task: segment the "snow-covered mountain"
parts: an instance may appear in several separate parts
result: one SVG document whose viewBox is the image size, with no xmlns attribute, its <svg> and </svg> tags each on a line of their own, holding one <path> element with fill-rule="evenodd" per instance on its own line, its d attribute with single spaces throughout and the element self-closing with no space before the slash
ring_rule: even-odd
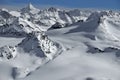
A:
<svg viewBox="0 0 120 80">
<path fill-rule="evenodd" d="M 36 8 L 30 3 L 31 4 L 27 4 L 29 5 L 25 7 L 26 8 L 21 9 L 21 13 L 25 14 L 23 13 L 33 14 L 37 14 L 40 10 Z"/>
<path fill-rule="evenodd" d="M 74 24 L 70 25 L 72 26 L 76 26 L 76 28 L 74 29 L 72 29 L 68 32 L 67 33 L 82 32 L 85 36 L 95 40 L 98 39 L 100 39 L 105 40 L 103 39 L 112 40 L 119 41 L 120 39 L 118 35 L 119 33 L 119 28 L 120 22 L 119 24 L 120 20 L 119 21 L 120 17 L 119 14 L 116 19 L 116 16 L 114 16 L 110 17 L 112 16 L 108 14 L 110 13 L 108 13 L 104 11 L 105 12 L 95 12 L 91 14 L 85 22 L 78 22 Z"/>
<path fill-rule="evenodd" d="M 57 56 L 62 52 L 62 48 L 58 43 L 54 42 L 47 37 L 48 36 L 43 33 L 39 32 L 33 32 L 29 34 L 26 38 L 22 40 L 23 41 L 14 47 L 10 46 L 4 46 L 0 48 L 0 60 L 4 62 L 10 61 L 9 62 L 13 68 L 14 69 L 12 73 L 17 73 L 12 77 L 17 78 L 23 78 L 29 74 L 31 72 L 35 70 L 40 67 L 40 66 L 53 59 Z M 25 60 L 25 62 L 22 61 Z"/>
<path fill-rule="evenodd" d="M 8 25 L 14 24 L 21 25 L 21 24 L 24 26 L 25 25 L 30 23 L 30 22 L 34 24 L 35 26 L 43 31 L 45 31 L 53 25 L 58 22 L 61 24 L 62 24 L 66 25 L 71 24 L 80 20 L 86 20 L 88 16 L 89 16 L 92 11 L 89 11 L 87 14 L 86 11 L 82 11 L 78 9 L 72 10 L 61 10 L 53 7 L 46 9 L 40 10 L 36 8 L 31 4 L 30 4 L 24 8 L 20 9 L 22 10 L 16 11 L 10 11 L 3 9 L 0 10 L 0 25 L 2 26 L 7 24 Z M 17 23 L 16 24 L 16 19 L 19 22 Z M 31 27 L 32 27 L 32 25 L 28 25 Z M 32 31 L 34 30 L 30 30 L 28 31 Z M 23 24 L 21 23 L 24 23 L 25 24 Z M 34 29 L 36 29 L 35 27 Z"/>
<path fill-rule="evenodd" d="M 25 7 L 17 11 L 10 11 L 6 9 L 0 9 L 0 80 L 39 80 L 37 79 L 44 80 L 119 80 L 120 68 L 120 45 L 119 47 L 120 41 L 120 11 L 102 10 L 86 10 L 74 9 L 64 10 L 52 7 L 45 9 L 41 10 L 36 8 L 30 3 Z"/>
</svg>

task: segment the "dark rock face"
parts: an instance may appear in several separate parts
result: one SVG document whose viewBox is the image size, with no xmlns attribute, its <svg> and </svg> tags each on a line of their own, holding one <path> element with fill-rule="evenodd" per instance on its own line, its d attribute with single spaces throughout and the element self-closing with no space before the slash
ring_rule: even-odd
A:
<svg viewBox="0 0 120 80">
<path fill-rule="evenodd" d="M 86 52 L 94 54 L 97 53 L 111 53 L 111 52 L 115 54 L 116 57 L 120 57 L 120 49 L 113 47 L 108 47 L 102 50 L 98 48 L 90 46 L 88 46 L 88 51 Z"/>
<path fill-rule="evenodd" d="M 95 53 L 103 53 L 104 51 L 98 48 L 92 47 L 86 52 L 90 53 L 89 52 L 94 54 Z"/>
<path fill-rule="evenodd" d="M 53 25 L 52 25 L 50 29 L 58 29 L 63 27 L 63 25 L 58 22 L 57 22 Z"/>
<path fill-rule="evenodd" d="M 48 10 L 48 11 L 55 12 L 57 11 L 57 9 L 53 7 L 50 7 Z"/>
<path fill-rule="evenodd" d="M 88 77 L 84 80 L 94 80 L 92 77 Z"/>
<path fill-rule="evenodd" d="M 11 15 L 6 11 L 1 11 L 0 14 L 3 18 L 7 19 L 11 17 Z"/>
</svg>

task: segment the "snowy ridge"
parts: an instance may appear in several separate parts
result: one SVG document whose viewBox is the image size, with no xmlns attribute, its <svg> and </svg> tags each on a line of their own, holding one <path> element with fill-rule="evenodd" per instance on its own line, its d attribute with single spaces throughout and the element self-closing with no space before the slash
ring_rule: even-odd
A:
<svg viewBox="0 0 120 80">
<path fill-rule="evenodd" d="M 36 8 L 31 4 L 22 9 L 18 11 L 9 11 L 5 9 L 0 9 L 0 80 L 39 80 L 37 79 L 44 80 L 120 80 L 119 73 L 120 75 L 120 35 L 119 37 L 120 31 L 120 12 L 113 11 L 107 10 L 100 10 L 102 11 L 96 10 L 95 11 L 89 10 L 84 10 L 76 9 L 66 10 L 58 9 L 53 7 L 46 9 L 40 10 Z"/>
<path fill-rule="evenodd" d="M 39 12 L 40 10 L 36 8 L 30 3 L 29 2 L 28 6 L 24 7 L 26 8 L 21 9 L 21 11 L 24 15 L 24 13 L 35 14 Z"/>
<path fill-rule="evenodd" d="M 58 54 L 60 53 L 59 50 L 62 50 L 60 45 L 59 44 L 52 41 L 48 38 L 48 36 L 41 32 L 33 32 L 29 34 L 27 38 L 22 41 L 19 45 L 19 46 L 25 50 L 25 51 L 34 53 L 35 55 L 34 51 L 35 52 L 39 54 L 40 53 L 34 50 L 37 50 L 37 47 L 39 51 L 41 48 L 42 53 L 41 54 L 43 53 L 44 54 L 40 56 L 45 57 L 46 55 L 49 59 L 53 59 L 55 55 L 58 55 L 56 53 L 59 52 Z"/>
<path fill-rule="evenodd" d="M 6 24 L 0 27 L 0 33 L 3 34 L 10 35 L 11 34 L 12 35 L 23 36 L 32 32 L 33 31 L 40 31 L 40 28 L 36 25 L 31 22 L 26 20 L 22 18 L 14 18 L 14 21 L 12 23 L 8 24 Z"/>
<path fill-rule="evenodd" d="M 36 8 L 30 3 L 29 5 L 24 8 L 23 8 L 19 11 L 9 11 L 6 9 L 1 9 L 0 12 L 0 26 L 2 26 L 6 25 L 6 24 L 10 26 L 11 24 L 15 24 L 16 20 L 16 18 L 18 19 L 22 19 L 24 23 L 25 22 L 27 21 L 28 22 L 34 23 L 33 24 L 43 31 L 46 31 L 48 29 L 57 22 L 59 22 L 59 23 L 64 25 L 69 24 L 75 23 L 76 22 L 80 20 L 86 20 L 87 18 L 91 13 L 92 12 L 88 11 L 90 13 L 86 13 L 86 11 L 81 11 L 77 9 L 73 10 L 62 10 L 52 7 L 47 9 L 41 10 L 40 10 Z M 15 26 L 19 27 L 21 27 L 17 25 L 21 25 L 19 23 Z"/>
<path fill-rule="evenodd" d="M 14 70 L 13 69 L 13 73 L 17 73 L 16 74 L 12 76 L 15 78 L 23 78 L 29 74 L 31 72 L 35 70 L 39 67 L 44 64 L 50 60 L 51 60 L 61 53 L 62 51 L 62 49 L 60 45 L 59 44 L 52 41 L 43 33 L 39 32 L 33 32 L 31 33 L 19 44 L 14 47 L 9 46 L 5 46 L 0 48 L 0 59 L 1 61 L 6 62 L 6 61 L 7 60 L 9 60 L 8 62 L 12 65 Z M 27 65 L 25 60 L 25 63 L 20 62 L 25 59 L 27 57 L 28 57 L 27 60 Z M 26 65 L 27 66 L 22 66 L 22 65 Z M 34 62 L 36 63 L 31 63 L 33 62 L 36 61 Z M 35 62 L 37 61 L 39 61 L 39 62 Z M 6 59 L 5 61 L 4 59 Z"/>
<path fill-rule="evenodd" d="M 119 38 L 120 37 L 116 34 L 119 34 L 119 31 L 116 29 L 120 29 L 115 27 L 118 26 L 119 26 L 119 17 L 116 21 L 115 23 L 114 21 L 115 17 L 114 16 L 111 20 L 111 17 L 109 17 L 108 13 L 104 11 L 105 12 L 95 12 L 91 14 L 85 22 L 78 22 L 74 24 L 71 25 L 71 27 L 76 26 L 76 27 L 68 31 L 66 34 L 70 33 L 79 32 L 83 33 L 84 35 L 85 36 L 91 39 L 95 40 L 99 39 L 97 40 L 101 39 L 99 40 L 112 40 L 119 41 L 118 37 Z M 112 32 L 115 31 L 117 32 Z M 117 22 L 118 20 L 118 24 Z M 113 24 L 114 22 L 114 26 Z"/>
</svg>

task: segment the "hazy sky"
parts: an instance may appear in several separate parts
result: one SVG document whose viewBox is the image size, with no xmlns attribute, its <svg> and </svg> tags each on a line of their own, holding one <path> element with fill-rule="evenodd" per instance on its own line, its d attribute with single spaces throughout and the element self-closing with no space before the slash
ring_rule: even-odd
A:
<svg viewBox="0 0 120 80">
<path fill-rule="evenodd" d="M 56 6 L 70 8 L 92 8 L 107 9 L 120 9 L 120 0 L 0 0 L 0 7 L 5 7 L 14 8 L 23 7 L 23 6 L 28 4 L 30 2 L 36 6 L 39 7 L 43 6 L 41 7 L 45 6 L 43 7 L 48 6 Z"/>
</svg>

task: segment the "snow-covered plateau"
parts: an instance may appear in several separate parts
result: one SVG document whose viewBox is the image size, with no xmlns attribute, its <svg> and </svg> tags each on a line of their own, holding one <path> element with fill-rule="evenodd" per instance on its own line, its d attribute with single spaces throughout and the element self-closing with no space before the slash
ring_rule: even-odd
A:
<svg viewBox="0 0 120 80">
<path fill-rule="evenodd" d="M 39 9 L 35 8 L 32 4 L 30 4 L 20 10 L 12 11 L 5 9 L 0 9 L 0 80 L 120 80 L 120 11 L 106 10 L 101 10 L 79 9 L 67 9 L 65 10 L 52 7 L 45 9 Z"/>
</svg>

